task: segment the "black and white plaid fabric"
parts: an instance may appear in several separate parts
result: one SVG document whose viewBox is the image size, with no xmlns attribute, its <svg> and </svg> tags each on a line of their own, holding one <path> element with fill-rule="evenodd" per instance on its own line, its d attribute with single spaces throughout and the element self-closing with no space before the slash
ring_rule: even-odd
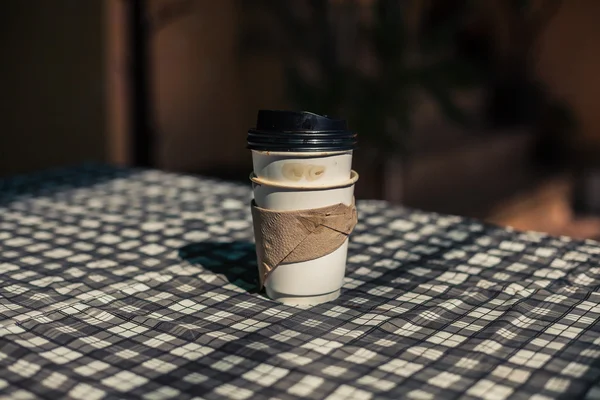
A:
<svg viewBox="0 0 600 400">
<path fill-rule="evenodd" d="M 8 179 L 0 182 L 0 394 L 14 399 L 47 398 L 100 399 L 104 398 L 195 399 L 435 399 L 439 398 L 502 399 L 600 398 L 600 246 L 596 243 L 500 229 L 457 217 L 408 210 L 373 201 L 357 203 L 361 219 L 352 238 L 347 277 L 341 298 L 312 308 L 296 308 L 275 303 L 256 291 L 256 267 L 249 210 L 250 188 L 246 186 L 159 172 L 89 166 Z"/>
</svg>

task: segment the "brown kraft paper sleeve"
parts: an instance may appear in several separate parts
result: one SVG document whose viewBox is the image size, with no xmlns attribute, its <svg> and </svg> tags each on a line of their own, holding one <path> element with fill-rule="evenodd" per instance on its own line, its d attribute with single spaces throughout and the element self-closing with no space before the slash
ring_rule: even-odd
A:
<svg viewBox="0 0 600 400">
<path fill-rule="evenodd" d="M 276 211 L 260 208 L 252 201 L 251 206 L 261 288 L 262 288 L 269 274 L 282 263 L 295 263 L 316 259 L 331 253 L 342 245 L 357 224 L 357 213 L 354 201 L 352 205 L 338 204 L 322 208 L 306 210 L 290 211 Z"/>
</svg>

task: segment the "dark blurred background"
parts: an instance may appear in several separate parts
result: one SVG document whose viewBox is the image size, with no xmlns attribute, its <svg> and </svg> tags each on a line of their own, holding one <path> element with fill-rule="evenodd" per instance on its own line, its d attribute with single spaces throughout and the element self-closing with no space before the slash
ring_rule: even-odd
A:
<svg viewBox="0 0 600 400">
<path fill-rule="evenodd" d="M 0 13 L 0 82 L 3 94 L 0 109 L 0 177 L 89 161 L 150 167 L 205 175 L 244 182 L 251 168 L 250 152 L 245 148 L 246 130 L 254 125 L 257 109 L 298 109 L 345 117 L 359 134 L 361 146 L 355 155 L 355 167 L 362 176 L 356 191 L 359 198 L 376 198 L 423 209 L 471 216 L 506 225 L 580 237 L 600 238 L 600 186 L 595 172 L 600 160 L 600 114 L 598 108 L 600 49 L 600 1 L 592 0 L 320 0 L 3 0 Z"/>
</svg>

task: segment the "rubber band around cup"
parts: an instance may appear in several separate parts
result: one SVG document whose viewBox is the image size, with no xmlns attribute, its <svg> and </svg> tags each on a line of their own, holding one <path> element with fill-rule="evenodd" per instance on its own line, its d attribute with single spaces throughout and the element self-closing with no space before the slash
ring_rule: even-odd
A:
<svg viewBox="0 0 600 400">
<path fill-rule="evenodd" d="M 330 189 L 346 187 L 350 186 L 356 183 L 359 178 L 359 174 L 355 170 L 351 170 L 351 175 L 350 179 L 340 184 L 335 184 L 320 186 L 298 186 L 283 184 L 279 182 L 275 182 L 259 178 L 252 172 L 249 177 L 252 182 L 258 185 L 274 187 L 287 189 L 302 190 L 313 190 Z"/>
</svg>

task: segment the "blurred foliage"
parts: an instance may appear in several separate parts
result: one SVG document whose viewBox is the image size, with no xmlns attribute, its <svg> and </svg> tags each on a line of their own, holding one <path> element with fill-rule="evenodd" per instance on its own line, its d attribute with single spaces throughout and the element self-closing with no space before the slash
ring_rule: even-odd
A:
<svg viewBox="0 0 600 400">
<path fill-rule="evenodd" d="M 487 116 L 493 127 L 509 128 L 516 125 L 536 124 L 539 118 L 543 118 L 548 107 L 557 108 L 557 104 L 549 105 L 547 101 L 552 101 L 552 97 L 543 83 L 538 80 L 536 72 L 538 49 L 537 44 L 540 36 L 563 4 L 563 0 L 489 0 L 485 1 L 469 0 L 468 5 L 479 18 L 479 25 L 471 35 L 480 41 L 479 46 L 480 58 L 477 63 L 486 77 L 488 89 L 490 94 L 487 105 Z"/>
<path fill-rule="evenodd" d="M 535 60 L 537 39 L 562 4 L 562 0 L 294 0 L 241 0 L 244 16 L 241 34 L 240 51 L 254 55 L 264 52 L 282 59 L 286 75 L 287 95 L 290 106 L 325 114 L 336 114 L 347 118 L 351 127 L 361 134 L 361 143 L 377 150 L 378 155 L 394 153 L 410 154 L 411 118 L 423 94 L 434 100 L 445 117 L 452 122 L 467 125 L 471 122 L 465 113 L 454 101 L 457 91 L 477 85 L 488 93 L 484 120 L 494 128 L 541 124 L 540 119 L 549 116 L 548 110 L 560 110 L 566 116 L 570 110 L 552 100 L 545 87 L 537 79 L 532 65 Z"/>
<path fill-rule="evenodd" d="M 348 119 L 350 126 L 361 134 L 361 141 L 383 153 L 406 153 L 409 146 L 412 113 L 418 102 L 417 96 L 424 91 L 435 100 L 444 114 L 453 121 L 463 124 L 468 122 L 465 113 L 453 102 L 453 90 L 470 86 L 477 82 L 480 75 L 471 63 L 457 56 L 453 48 L 456 34 L 463 25 L 465 15 L 458 13 L 448 15 L 440 24 L 412 24 L 413 20 L 422 18 L 422 2 L 393 0 L 351 1 L 296 0 L 292 2 L 247 0 L 243 2 L 245 14 L 259 9 L 262 13 L 255 23 L 244 26 L 240 50 L 253 54 L 262 51 L 274 53 L 283 58 L 286 75 L 288 99 L 293 107 L 326 114 L 337 114 Z"/>
</svg>

